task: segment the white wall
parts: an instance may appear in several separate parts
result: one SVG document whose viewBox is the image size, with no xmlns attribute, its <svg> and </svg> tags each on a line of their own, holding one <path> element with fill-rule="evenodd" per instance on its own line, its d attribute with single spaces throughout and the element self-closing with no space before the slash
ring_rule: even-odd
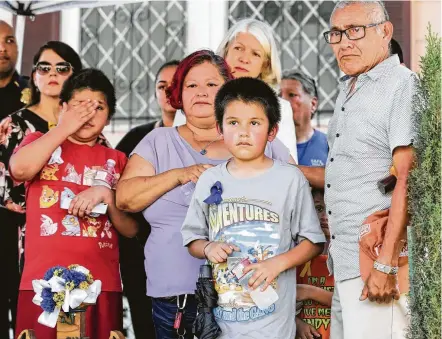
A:
<svg viewBox="0 0 442 339">
<path fill-rule="evenodd" d="M 187 4 L 188 25 L 187 26 L 187 52 L 191 53 L 199 49 L 208 48 L 215 51 L 221 41 L 222 40 L 227 29 L 228 17 L 227 19 L 228 7 L 228 3 L 224 0 L 190 0 Z"/>
<path fill-rule="evenodd" d="M 12 26 L 13 21 L 13 17 L 12 13 L 9 12 L 3 9 L 0 9 L 0 20 L 2 20 L 6 22 Z"/>
<path fill-rule="evenodd" d="M 80 29 L 81 9 L 77 8 L 72 9 L 61 10 L 60 27 L 60 40 L 70 46 L 78 53 L 80 52 L 80 45 L 81 31 Z"/>
<path fill-rule="evenodd" d="M 417 73 L 420 69 L 420 64 L 419 64 L 421 56 L 425 55 L 426 49 L 426 38 L 428 25 L 431 24 L 432 32 L 441 35 L 442 30 L 441 25 L 441 0 L 422 0 L 420 1 L 412 1 L 411 6 L 411 69 Z"/>
</svg>

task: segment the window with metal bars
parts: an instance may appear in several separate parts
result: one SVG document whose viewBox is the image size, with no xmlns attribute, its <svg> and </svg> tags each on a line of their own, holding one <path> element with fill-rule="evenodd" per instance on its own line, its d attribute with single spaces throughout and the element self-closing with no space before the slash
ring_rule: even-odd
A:
<svg viewBox="0 0 442 339">
<path fill-rule="evenodd" d="M 156 103 L 154 78 L 157 71 L 162 64 L 173 59 L 180 59 L 185 55 L 186 27 L 187 18 L 186 11 L 186 1 L 172 1 L 155 1 L 87 9 L 81 10 L 81 46 L 80 55 L 85 67 L 92 67 L 100 69 L 114 82 L 117 98 L 117 111 L 112 121 L 112 130 L 117 130 L 119 125 L 127 130 L 133 126 L 141 124 L 159 117 L 160 113 Z"/>
<path fill-rule="evenodd" d="M 229 27 L 242 18 L 253 18 L 267 22 L 273 28 L 275 37 L 277 42 L 283 70 L 288 69 L 298 69 L 314 78 L 318 87 L 319 99 L 319 105 L 315 120 L 316 125 L 325 127 L 327 121 L 333 112 L 335 100 L 338 93 L 338 80 L 340 76 L 338 65 L 331 49 L 324 40 L 322 33 L 328 29 L 330 16 L 336 1 L 311 1 L 307 0 L 301 1 L 249 1 L 236 0 L 229 2 Z"/>
</svg>

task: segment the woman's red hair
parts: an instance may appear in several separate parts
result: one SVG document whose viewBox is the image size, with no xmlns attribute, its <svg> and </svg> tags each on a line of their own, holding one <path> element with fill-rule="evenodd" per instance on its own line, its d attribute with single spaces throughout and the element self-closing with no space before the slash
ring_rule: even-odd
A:
<svg viewBox="0 0 442 339">
<path fill-rule="evenodd" d="M 227 81 L 234 79 L 229 67 L 223 58 L 217 55 L 210 50 L 199 50 L 189 55 L 180 62 L 173 77 L 172 83 L 166 90 L 167 96 L 172 107 L 176 109 L 183 109 L 182 98 L 182 93 L 184 81 L 185 78 L 188 73 L 194 66 L 199 65 L 205 62 L 209 62 L 217 68 L 221 76 Z"/>
</svg>

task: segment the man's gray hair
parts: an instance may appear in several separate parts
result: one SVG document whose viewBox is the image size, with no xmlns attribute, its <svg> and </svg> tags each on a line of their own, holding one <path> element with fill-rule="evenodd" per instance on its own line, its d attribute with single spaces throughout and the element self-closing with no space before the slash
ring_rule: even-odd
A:
<svg viewBox="0 0 442 339">
<path fill-rule="evenodd" d="M 285 70 L 282 75 L 282 80 L 294 80 L 298 81 L 301 85 L 305 93 L 309 94 L 310 96 L 318 98 L 318 93 L 316 85 L 315 80 L 306 74 L 296 70 Z"/>
<path fill-rule="evenodd" d="M 330 27 L 331 25 L 331 20 L 336 10 L 344 8 L 348 6 L 357 4 L 361 4 L 365 6 L 369 9 L 368 14 L 369 19 L 374 23 L 379 23 L 385 21 L 389 21 L 389 16 L 384 4 L 383 1 L 365 1 L 361 0 L 359 1 L 341 1 L 337 2 L 331 14 L 330 19 Z"/>
</svg>

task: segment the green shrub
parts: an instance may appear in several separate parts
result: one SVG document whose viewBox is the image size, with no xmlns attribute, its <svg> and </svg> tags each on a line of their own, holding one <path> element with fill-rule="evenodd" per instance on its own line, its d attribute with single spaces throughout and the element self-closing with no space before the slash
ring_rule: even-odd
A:
<svg viewBox="0 0 442 339">
<path fill-rule="evenodd" d="M 411 216 L 410 227 L 410 291 L 411 325 L 408 332 L 408 337 L 414 339 L 441 339 L 441 38 L 432 32 L 430 26 L 426 39 L 427 43 L 426 54 L 421 60 L 421 67 L 419 95 L 414 99 L 416 118 L 415 124 L 417 131 L 416 148 L 417 162 L 409 181 L 409 209 Z"/>
</svg>

